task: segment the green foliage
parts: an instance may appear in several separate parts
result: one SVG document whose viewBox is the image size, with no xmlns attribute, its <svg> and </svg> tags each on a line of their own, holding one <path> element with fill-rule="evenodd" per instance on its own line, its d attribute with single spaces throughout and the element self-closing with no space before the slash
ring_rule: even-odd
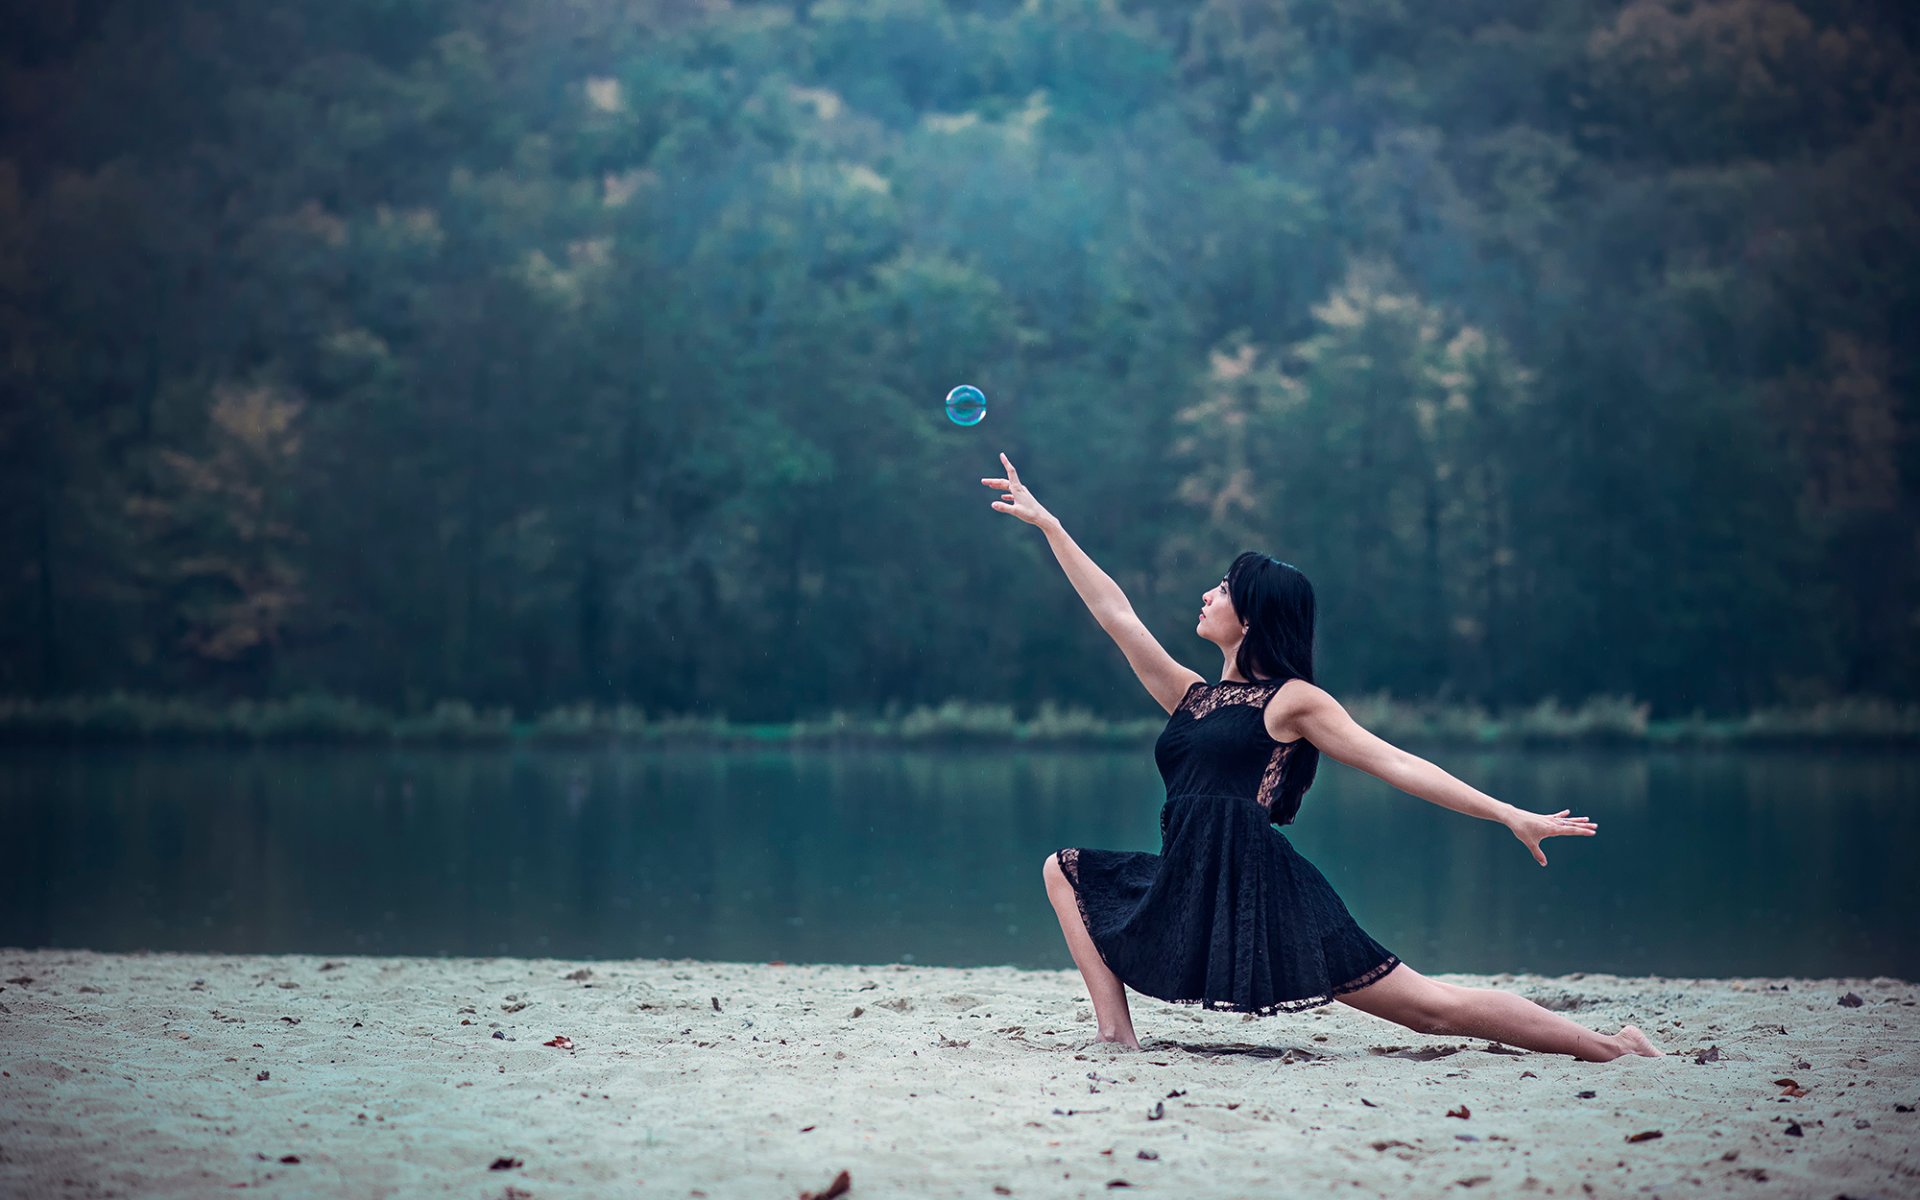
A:
<svg viewBox="0 0 1920 1200">
<path fill-rule="evenodd" d="M 229 728 L 250 740 L 264 742 L 359 742 L 383 740 L 396 732 L 390 716 L 353 699 L 319 693 L 295 695 L 283 701 L 259 703 L 239 701 L 226 714 Z"/>
<path fill-rule="evenodd" d="M 1810 745 L 1912 745 L 1920 736 L 1920 705 L 1860 697 L 1797 708 L 1774 707 L 1740 717 L 1714 719 L 1700 713 L 1660 723 L 1650 731 L 1658 742 L 1678 744 L 1740 743 L 1776 748 Z"/>
<path fill-rule="evenodd" d="M 392 725 L 393 738 L 398 742 L 432 744 L 480 744 L 503 741 L 511 735 L 513 726 L 512 711 L 506 708 L 478 710 L 464 701 L 442 701 L 426 712 L 399 720 Z"/>
<path fill-rule="evenodd" d="M 1172 638 L 1232 554 L 1256 546 L 1302 566 L 1319 590 L 1322 682 L 1342 696 L 1443 696 L 1444 704 L 1361 703 L 1384 732 L 1459 740 L 1899 735 L 1907 716 L 1844 696 L 1920 699 L 1920 413 L 1920 238 L 1920 76 L 1912 22 L 1876 6 L 1761 0 L 1427 7 L 1383 0 L 1211 0 L 1195 5 L 799 1 L 731 6 L 168 2 L 32 26 L 4 67 L 12 113 L 0 180 L 0 691 L 34 697 L 3 723 L 41 735 L 585 743 L 710 738 L 1109 741 L 1140 695 L 1031 530 L 986 509 L 1001 448 L 1180 658 L 1214 650 Z M 961 381 L 988 392 L 987 423 L 958 430 L 938 404 Z"/>
<path fill-rule="evenodd" d="M 527 736 L 536 743 L 582 745 L 641 740 L 649 734 L 650 728 L 646 713 L 640 709 L 624 705 L 611 709 L 600 709 L 585 703 L 555 708 L 541 715 L 526 730 Z"/>
<path fill-rule="evenodd" d="M 950 699 L 936 708 L 916 707 L 895 724 L 896 736 L 909 743 L 919 741 L 962 742 L 1003 742 L 1012 739 L 1017 726 L 1011 705 L 975 704 Z"/>
</svg>

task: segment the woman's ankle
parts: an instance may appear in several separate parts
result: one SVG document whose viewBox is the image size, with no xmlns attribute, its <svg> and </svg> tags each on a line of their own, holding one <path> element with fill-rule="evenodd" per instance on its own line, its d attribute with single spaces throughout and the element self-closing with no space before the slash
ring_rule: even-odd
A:
<svg viewBox="0 0 1920 1200">
<path fill-rule="evenodd" d="M 1608 1062 L 1634 1053 L 1633 1047 L 1618 1034 L 1612 1035 L 1598 1034 L 1596 1030 L 1594 1052 L 1589 1055 L 1580 1056 L 1586 1061 L 1595 1062 Z"/>
</svg>

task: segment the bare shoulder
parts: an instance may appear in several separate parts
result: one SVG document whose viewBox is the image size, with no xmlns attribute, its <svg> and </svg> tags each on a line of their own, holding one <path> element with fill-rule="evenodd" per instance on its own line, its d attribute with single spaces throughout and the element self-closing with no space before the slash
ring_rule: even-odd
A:
<svg viewBox="0 0 1920 1200">
<path fill-rule="evenodd" d="M 1296 678 L 1284 682 L 1269 700 L 1264 710 L 1264 721 L 1268 734 L 1277 741 L 1290 742 L 1305 736 L 1304 727 L 1311 715 L 1334 702 L 1332 696 L 1315 684 Z"/>
<path fill-rule="evenodd" d="M 1408 754 L 1362 727 L 1330 693 L 1306 681 L 1290 680 L 1277 689 L 1266 710 L 1266 727 L 1271 737 L 1283 742 L 1305 737 L 1322 755 L 1381 778 L 1399 777 L 1394 773 L 1409 762 Z"/>
</svg>

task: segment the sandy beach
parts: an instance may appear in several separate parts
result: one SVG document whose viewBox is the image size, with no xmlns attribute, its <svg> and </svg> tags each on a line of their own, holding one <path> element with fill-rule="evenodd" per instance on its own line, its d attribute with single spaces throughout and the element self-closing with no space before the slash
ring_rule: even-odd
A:
<svg viewBox="0 0 1920 1200">
<path fill-rule="evenodd" d="M 1007 968 L 157 954 L 0 950 L 0 1194 L 10 1197 L 207 1196 L 245 1190 L 286 1196 L 789 1197 L 826 1192 L 844 1170 L 853 1197 L 1292 1196 L 1569 1195 L 1920 1196 L 1920 986 L 1893 979 L 1711 979 L 1436 975 L 1454 983 L 1511 988 L 1605 1032 L 1638 1023 L 1670 1056 L 1597 1064 L 1415 1034 L 1341 1006 L 1260 1020 L 1132 998 L 1141 1053 L 1098 1044 L 1078 973 Z"/>
</svg>

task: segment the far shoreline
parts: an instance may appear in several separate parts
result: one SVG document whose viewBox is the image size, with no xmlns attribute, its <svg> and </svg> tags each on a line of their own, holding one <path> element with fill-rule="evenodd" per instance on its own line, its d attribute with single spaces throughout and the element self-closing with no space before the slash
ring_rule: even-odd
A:
<svg viewBox="0 0 1920 1200">
<path fill-rule="evenodd" d="M 892 704 L 876 714 L 841 711 L 784 722 L 735 722 L 725 714 L 656 714 L 631 706 L 563 705 L 527 718 L 506 707 L 485 708 L 452 699 L 413 714 L 400 714 L 350 698 L 313 693 L 278 700 L 226 702 L 115 692 L 104 695 L 58 699 L 0 698 L 0 746 L 330 746 L 448 748 L 513 747 L 755 749 L 902 749 L 935 748 L 1137 749 L 1150 746 L 1166 723 L 1163 716 L 1117 720 L 1043 700 L 1023 719 L 1012 704 L 949 700 L 937 706 Z M 1342 700 L 1358 722 L 1397 745 L 1467 749 L 1607 747 L 1626 749 L 1920 749 L 1920 705 L 1869 697 L 1830 700 L 1806 707 L 1761 709 L 1744 715 L 1650 719 L 1648 705 L 1625 697 L 1594 697 L 1568 708 L 1554 699 L 1497 713 L 1469 704 L 1401 699 L 1383 693 Z"/>
</svg>

